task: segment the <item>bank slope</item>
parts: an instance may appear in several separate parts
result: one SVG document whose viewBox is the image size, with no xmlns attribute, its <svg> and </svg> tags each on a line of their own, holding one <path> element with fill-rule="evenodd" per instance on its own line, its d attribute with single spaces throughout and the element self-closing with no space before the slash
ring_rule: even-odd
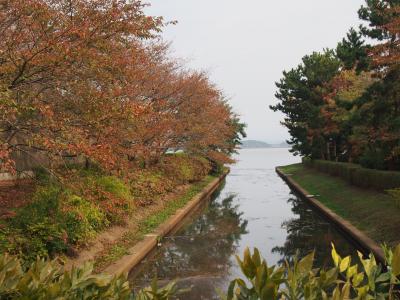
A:
<svg viewBox="0 0 400 300">
<path fill-rule="evenodd" d="M 340 178 L 331 176 L 303 166 L 302 163 L 288 166 L 278 167 L 282 172 L 291 176 L 288 176 L 309 193 L 315 195 L 319 202 L 320 202 L 335 213 L 349 222 L 379 244 L 385 243 L 393 247 L 400 242 L 400 211 L 390 196 L 382 192 L 358 188 L 349 184 Z"/>
</svg>

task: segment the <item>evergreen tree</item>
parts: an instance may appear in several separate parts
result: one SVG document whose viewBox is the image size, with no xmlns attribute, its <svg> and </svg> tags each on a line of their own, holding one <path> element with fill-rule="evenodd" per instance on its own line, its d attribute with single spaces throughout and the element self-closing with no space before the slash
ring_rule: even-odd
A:
<svg viewBox="0 0 400 300">
<path fill-rule="evenodd" d="M 302 63 L 298 67 L 289 71 L 283 73 L 283 77 L 280 81 L 276 83 L 278 90 L 275 97 L 280 101 L 277 105 L 269 107 L 275 111 L 282 111 L 286 116 L 282 124 L 288 128 L 291 135 L 291 139 L 288 143 L 292 145 L 292 152 L 305 156 L 309 156 L 315 158 L 325 158 L 329 155 L 326 144 L 330 137 L 325 136 L 321 129 L 324 127 L 324 119 L 320 112 L 321 108 L 324 104 L 324 95 L 327 93 L 326 88 L 326 84 L 339 72 L 340 62 L 336 57 L 333 50 L 324 50 L 323 54 L 315 52 L 302 58 Z"/>
<path fill-rule="evenodd" d="M 368 69 L 369 63 L 368 51 L 370 48 L 370 46 L 365 44 L 361 33 L 356 31 L 354 28 L 351 28 L 347 35 L 337 46 L 336 51 L 337 57 L 341 60 L 343 64 L 343 68 L 348 70 L 355 69 L 359 72 Z"/>
<path fill-rule="evenodd" d="M 386 29 L 385 29 L 384 25 L 392 22 L 397 15 L 393 8 L 400 6 L 400 0 L 366 0 L 366 5 L 361 7 L 358 12 L 360 19 L 367 22 L 369 26 L 361 25 L 360 28 L 362 34 L 370 38 L 375 39 L 381 41 L 396 38 Z"/>
</svg>

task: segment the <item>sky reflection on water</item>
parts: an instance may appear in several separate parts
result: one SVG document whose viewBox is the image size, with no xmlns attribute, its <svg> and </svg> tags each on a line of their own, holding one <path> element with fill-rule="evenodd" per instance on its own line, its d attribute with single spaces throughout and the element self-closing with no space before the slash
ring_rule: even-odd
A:
<svg viewBox="0 0 400 300">
<path fill-rule="evenodd" d="M 165 239 L 163 246 L 138 269 L 131 273 L 130 279 L 135 287 L 147 285 L 156 274 L 162 284 L 176 279 L 182 287 L 192 287 L 192 291 L 179 299 L 218 299 L 216 288 L 226 290 L 229 281 L 240 274 L 235 258 L 235 254 L 241 255 L 246 247 L 257 247 L 269 264 L 282 263 L 284 259 L 291 260 L 295 254 L 304 255 L 316 249 L 316 266 L 322 266 L 330 263 L 330 245 L 333 241 L 344 255 L 356 251 L 339 233 L 336 229 L 295 195 L 275 172 L 275 167 L 298 162 L 298 158 L 292 156 L 287 149 L 246 149 L 241 151 L 237 158 L 237 164 L 233 165 L 224 185 L 215 193 L 208 204 L 198 213 L 194 214 L 188 222 L 174 235 Z"/>
</svg>

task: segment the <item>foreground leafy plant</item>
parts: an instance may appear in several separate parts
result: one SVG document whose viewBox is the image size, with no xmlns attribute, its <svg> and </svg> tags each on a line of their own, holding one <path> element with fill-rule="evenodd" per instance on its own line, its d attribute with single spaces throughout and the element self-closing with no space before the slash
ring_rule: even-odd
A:
<svg viewBox="0 0 400 300">
<path fill-rule="evenodd" d="M 385 270 L 376 261 L 372 254 L 366 259 L 358 252 L 359 263 L 352 264 L 351 256 L 342 258 L 332 245 L 332 256 L 334 267 L 328 270 L 313 268 L 314 252 L 301 259 L 295 258 L 291 265 L 287 260 L 284 265 L 279 267 L 273 266 L 269 267 L 256 248 L 252 255 L 249 249 L 245 249 L 243 260 L 237 257 L 238 263 L 246 280 L 239 278 L 231 281 L 225 300 L 283 299 L 292 300 L 303 299 L 307 300 L 326 299 L 399 299 L 397 292 L 400 286 L 400 245 L 393 251 L 384 246 L 387 264 Z"/>
<path fill-rule="evenodd" d="M 0 299 L 83 299 L 129 299 L 150 300 L 154 299 L 161 300 L 167 300 L 180 292 L 175 283 L 171 283 L 163 288 L 159 288 L 154 281 L 151 287 L 139 291 L 137 296 L 133 295 L 125 276 L 116 277 L 108 275 L 96 275 L 92 273 L 94 267 L 90 264 L 86 264 L 81 268 L 74 268 L 69 272 L 64 270 L 57 261 L 47 261 L 43 259 L 38 259 L 30 265 L 28 269 L 24 270 L 19 259 L 16 257 L 5 254 L 0 256 Z"/>
<path fill-rule="evenodd" d="M 179 289 L 176 283 L 174 282 L 169 283 L 169 284 L 162 288 L 159 287 L 157 283 L 157 279 L 155 278 L 152 282 L 151 286 L 143 289 L 138 293 L 134 299 L 137 300 L 165 300 L 170 299 L 177 295 L 181 294 L 189 290 L 185 289 Z"/>
</svg>

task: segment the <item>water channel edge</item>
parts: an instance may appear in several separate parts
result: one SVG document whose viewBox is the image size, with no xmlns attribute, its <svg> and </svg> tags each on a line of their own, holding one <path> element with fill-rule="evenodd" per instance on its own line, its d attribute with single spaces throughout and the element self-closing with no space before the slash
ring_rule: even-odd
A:
<svg viewBox="0 0 400 300">
<path fill-rule="evenodd" d="M 276 171 L 279 176 L 288 184 L 290 188 L 302 198 L 309 203 L 330 221 L 334 224 L 351 240 L 356 244 L 357 244 L 364 254 L 367 255 L 371 253 L 374 255 L 377 261 L 384 265 L 386 260 L 384 253 L 381 247 L 372 239 L 363 232 L 361 231 L 348 221 L 338 215 L 331 210 L 314 197 L 291 178 L 290 175 L 285 174 L 279 167 L 276 167 Z"/>
<path fill-rule="evenodd" d="M 134 246 L 128 250 L 129 254 L 114 262 L 107 267 L 104 271 L 105 273 L 118 276 L 122 274 L 127 274 L 132 269 L 142 262 L 157 246 L 160 240 L 171 232 L 194 210 L 204 201 L 210 197 L 218 188 L 229 173 L 231 171 L 228 169 L 221 175 L 208 184 L 201 192 L 196 195 L 182 208 L 177 210 L 175 214 L 170 217 L 170 218 L 155 229 L 155 231 L 149 234 L 145 235 L 143 239 Z"/>
</svg>

